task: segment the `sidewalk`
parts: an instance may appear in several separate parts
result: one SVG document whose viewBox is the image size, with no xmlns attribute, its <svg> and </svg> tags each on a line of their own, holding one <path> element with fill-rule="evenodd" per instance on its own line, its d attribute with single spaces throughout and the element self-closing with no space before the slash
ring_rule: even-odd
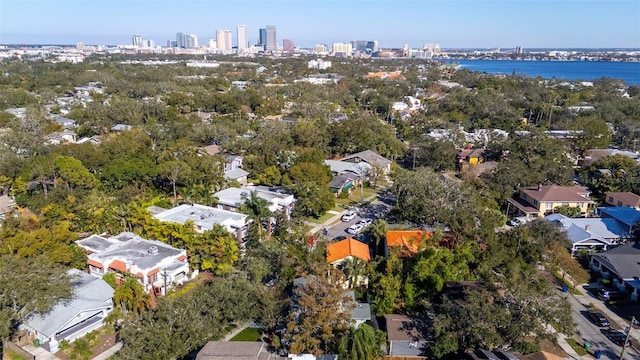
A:
<svg viewBox="0 0 640 360">
<path fill-rule="evenodd" d="M 93 360 L 106 360 L 116 353 L 122 348 L 123 344 L 121 341 L 110 348 L 94 357 Z"/>
</svg>

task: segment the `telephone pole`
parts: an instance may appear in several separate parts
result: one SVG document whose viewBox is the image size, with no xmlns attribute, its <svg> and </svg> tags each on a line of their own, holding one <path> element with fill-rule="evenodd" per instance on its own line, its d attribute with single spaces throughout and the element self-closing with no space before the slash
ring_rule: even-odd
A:
<svg viewBox="0 0 640 360">
<path fill-rule="evenodd" d="M 627 343 L 630 336 L 631 331 L 633 327 L 633 325 L 636 321 L 635 320 L 635 316 L 632 316 L 631 324 L 630 325 L 628 330 L 623 344 L 622 345 L 622 350 L 620 354 L 620 358 L 618 359 L 622 360 L 624 359 L 624 355 Z"/>
<path fill-rule="evenodd" d="M 167 296 L 167 278 L 168 276 L 166 268 L 163 268 L 162 271 L 163 271 L 162 274 L 164 282 L 164 296 Z"/>
</svg>

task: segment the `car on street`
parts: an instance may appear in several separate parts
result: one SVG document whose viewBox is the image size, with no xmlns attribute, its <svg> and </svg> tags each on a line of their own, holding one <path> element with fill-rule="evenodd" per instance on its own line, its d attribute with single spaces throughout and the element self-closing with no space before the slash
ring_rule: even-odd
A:
<svg viewBox="0 0 640 360">
<path fill-rule="evenodd" d="M 621 300 L 623 299 L 627 296 L 624 293 L 616 291 L 605 289 L 601 289 L 598 294 L 601 301 Z"/>
<path fill-rule="evenodd" d="M 362 218 L 364 219 L 360 219 L 356 224 L 362 224 L 364 228 L 365 228 L 372 224 L 373 220 L 369 218 Z"/>
<path fill-rule="evenodd" d="M 352 225 L 346 229 L 346 232 L 350 234 L 357 234 L 361 232 L 364 228 L 365 227 L 361 224 L 354 224 Z"/>
<path fill-rule="evenodd" d="M 628 340 L 627 341 L 627 336 L 621 331 L 609 328 L 607 329 L 602 329 L 601 332 L 611 341 L 615 344 L 622 347 L 626 340 L 626 345 L 624 346 L 630 346 L 632 341 Z"/>
<path fill-rule="evenodd" d="M 601 312 L 597 311 L 587 311 L 586 315 L 594 324 L 600 327 L 609 327 L 609 322 L 607 318 Z"/>
<path fill-rule="evenodd" d="M 356 218 L 356 214 L 354 211 L 350 211 L 341 216 L 341 220 L 344 222 L 348 222 Z"/>
</svg>

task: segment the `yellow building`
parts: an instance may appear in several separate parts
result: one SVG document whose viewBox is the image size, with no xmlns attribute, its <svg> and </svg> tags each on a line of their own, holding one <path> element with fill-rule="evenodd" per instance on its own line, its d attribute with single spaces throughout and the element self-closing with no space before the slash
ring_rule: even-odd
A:
<svg viewBox="0 0 640 360">
<path fill-rule="evenodd" d="M 561 206 L 568 206 L 580 208 L 582 214 L 586 214 L 594 205 L 594 202 L 589 198 L 590 192 L 587 187 L 577 186 L 540 185 L 536 187 L 525 187 L 521 188 L 518 195 L 508 200 L 508 206 L 507 213 L 515 212 L 517 216 L 534 217 L 542 217 L 551 213 L 555 212 L 554 209 Z"/>
</svg>

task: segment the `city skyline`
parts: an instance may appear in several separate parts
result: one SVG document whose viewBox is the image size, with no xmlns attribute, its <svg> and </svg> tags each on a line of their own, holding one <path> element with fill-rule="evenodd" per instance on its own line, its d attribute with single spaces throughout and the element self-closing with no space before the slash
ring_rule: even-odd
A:
<svg viewBox="0 0 640 360">
<path fill-rule="evenodd" d="M 488 48 L 497 47 L 512 48 L 519 46 L 526 48 L 640 48 L 640 2 L 636 0 L 587 1 L 567 0 L 556 1 L 544 0 L 458 1 L 424 0 L 376 1 L 354 0 L 341 1 L 267 0 L 210 1 L 198 0 L 141 0 L 119 1 L 95 0 L 3 0 L 0 4 L 0 44 L 74 44 L 78 42 L 89 44 L 130 45 L 132 35 L 136 34 L 160 44 L 176 38 L 176 33 L 181 32 L 198 35 L 201 45 L 216 37 L 216 29 L 236 29 L 239 24 L 245 24 L 247 40 L 252 45 L 258 43 L 259 30 L 269 24 L 277 26 L 277 43 L 289 38 L 298 46 L 308 48 L 321 43 L 329 44 L 354 40 L 378 40 L 380 47 L 420 47 L 426 43 L 439 43 L 444 48 Z"/>
</svg>

